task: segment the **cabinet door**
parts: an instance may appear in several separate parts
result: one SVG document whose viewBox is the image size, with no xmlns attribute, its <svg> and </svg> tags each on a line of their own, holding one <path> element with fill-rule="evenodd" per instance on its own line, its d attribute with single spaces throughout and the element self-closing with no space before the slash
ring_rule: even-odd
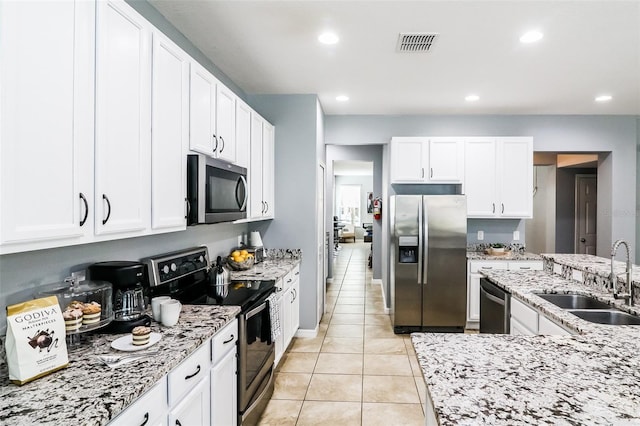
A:
<svg viewBox="0 0 640 426">
<path fill-rule="evenodd" d="M 287 309 L 287 301 L 282 289 L 282 282 L 277 291 L 279 292 L 280 296 L 278 300 L 278 304 L 280 316 L 280 332 L 279 336 L 275 339 L 275 361 L 274 363 L 276 366 L 284 353 L 285 349 L 285 326 L 286 318 L 288 318 Z"/>
<path fill-rule="evenodd" d="M 275 210 L 275 194 L 274 187 L 275 179 L 274 172 L 275 174 L 274 135 L 274 127 L 269 123 L 265 121 L 263 124 L 263 155 L 262 174 L 263 178 L 262 193 L 263 200 L 265 204 L 265 210 L 263 216 L 266 217 L 273 218 Z"/>
<path fill-rule="evenodd" d="M 55 2 L 21 2 L 13 1 L 0 3 L 0 85 L 2 92 L 0 99 L 0 187 L 2 198 L 0 205 L 0 244 L 26 242 L 78 239 L 87 233 L 92 235 L 91 220 L 83 220 L 92 206 L 92 175 L 82 174 L 82 167 L 92 163 L 93 126 L 94 24 L 95 5 L 83 1 Z M 2 253 L 8 252 L 3 246 Z"/>
<path fill-rule="evenodd" d="M 497 174 L 498 196 L 500 200 L 499 213 L 501 217 L 526 218 L 531 218 L 533 209 L 533 144 L 531 138 L 501 138 L 498 148 L 497 162 L 498 170 Z"/>
<path fill-rule="evenodd" d="M 215 126 L 216 92 L 216 80 L 212 74 L 195 61 L 192 61 L 190 71 L 190 150 L 213 156 L 218 144 Z"/>
<path fill-rule="evenodd" d="M 150 228 L 150 200 L 151 80 L 151 32 L 149 23 L 123 1 L 97 1 L 96 102 L 95 188 L 96 219 L 96 234 L 103 234 L 140 231 Z"/>
<path fill-rule="evenodd" d="M 300 285 L 299 278 L 296 276 L 294 279 L 291 289 L 292 294 L 291 307 L 291 316 L 290 333 L 292 339 L 294 337 L 299 327 L 299 312 L 300 304 L 299 293 Z"/>
<path fill-rule="evenodd" d="M 251 126 L 251 108 L 245 103 L 237 99 L 236 102 L 236 136 L 235 134 L 236 159 L 235 164 L 249 169 L 250 163 Z"/>
<path fill-rule="evenodd" d="M 426 160 L 428 153 L 428 140 L 421 138 L 391 138 L 390 157 L 391 163 L 390 167 L 391 183 L 418 183 L 426 181 L 425 168 Z"/>
<path fill-rule="evenodd" d="M 544 315 L 539 315 L 538 334 L 543 335 L 568 335 L 573 334 L 561 326 L 543 316 Z"/>
<path fill-rule="evenodd" d="M 473 140 L 467 140 L 465 144 L 465 178 L 464 191 L 467 197 L 467 213 L 468 217 L 496 217 L 496 197 L 496 144 L 495 139 L 475 139 Z"/>
<path fill-rule="evenodd" d="M 536 333 L 530 330 L 518 321 L 512 317 L 511 316 L 510 323 L 510 334 L 513 335 L 525 335 L 529 336 L 532 335 L 536 335 Z"/>
<path fill-rule="evenodd" d="M 153 133 L 151 146 L 152 160 L 152 175 L 151 180 L 152 188 L 151 223 L 152 229 L 165 231 L 186 229 L 186 164 L 185 157 L 189 134 L 189 57 L 173 43 L 157 32 L 153 34 L 152 124 Z"/>
<path fill-rule="evenodd" d="M 109 423 L 109 426 L 119 426 L 140 425 L 157 426 L 166 425 L 168 412 L 167 399 L 167 380 L 165 375 L 159 382 L 146 392 L 139 398 L 133 401 L 128 407 Z"/>
<path fill-rule="evenodd" d="M 251 140 L 250 167 L 248 172 L 249 178 L 249 208 L 248 217 L 253 218 L 257 218 L 262 217 L 264 210 L 264 206 L 262 190 L 263 186 L 263 119 L 255 113 L 252 113 L 251 120 Z"/>
<path fill-rule="evenodd" d="M 236 349 L 230 352 L 211 369 L 211 425 L 226 425 L 231 426 L 237 424 L 237 366 Z"/>
<path fill-rule="evenodd" d="M 483 276 L 479 274 L 470 274 L 468 279 L 467 300 L 467 322 L 475 323 L 475 329 L 480 320 L 480 280 Z"/>
<path fill-rule="evenodd" d="M 281 322 L 281 327 L 283 335 L 283 346 L 285 352 L 291 340 L 292 336 L 291 330 L 293 321 L 292 314 L 293 293 L 291 288 L 284 291 L 283 300 L 283 308 Z"/>
<path fill-rule="evenodd" d="M 218 158 L 235 164 L 236 158 L 235 133 L 235 107 L 236 95 L 219 82 L 217 86 L 216 105 L 216 123 L 217 135 L 219 144 L 218 149 L 216 154 Z"/>
<path fill-rule="evenodd" d="M 429 182 L 435 182 L 462 183 L 464 174 L 464 141 L 459 138 L 431 138 L 429 141 L 429 153 L 428 157 L 429 165 Z"/>
<path fill-rule="evenodd" d="M 206 425 L 210 425 L 210 379 L 208 373 L 198 384 L 194 386 L 188 394 L 176 405 L 172 408 L 169 414 L 169 425 L 174 426 Z"/>
</svg>

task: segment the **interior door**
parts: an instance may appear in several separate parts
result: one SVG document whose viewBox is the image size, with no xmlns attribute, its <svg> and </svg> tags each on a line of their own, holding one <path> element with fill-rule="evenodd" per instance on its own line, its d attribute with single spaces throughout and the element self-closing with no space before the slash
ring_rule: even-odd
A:
<svg viewBox="0 0 640 426">
<path fill-rule="evenodd" d="M 575 227 L 576 227 L 574 248 L 576 254 L 587 254 L 596 255 L 597 231 L 596 223 L 597 221 L 597 175 L 576 175 L 576 204 Z"/>
</svg>

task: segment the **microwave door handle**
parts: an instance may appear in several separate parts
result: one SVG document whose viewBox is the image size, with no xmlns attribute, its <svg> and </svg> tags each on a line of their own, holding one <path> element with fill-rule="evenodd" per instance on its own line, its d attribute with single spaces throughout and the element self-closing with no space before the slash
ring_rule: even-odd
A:
<svg viewBox="0 0 640 426">
<path fill-rule="evenodd" d="M 244 176 L 240 175 L 239 179 L 236 186 L 236 202 L 237 202 L 239 206 L 241 211 L 245 211 L 248 197 L 247 182 Z M 239 199 L 238 201 L 238 190 L 240 186 L 241 182 L 244 188 L 244 198 L 241 203 Z"/>
</svg>

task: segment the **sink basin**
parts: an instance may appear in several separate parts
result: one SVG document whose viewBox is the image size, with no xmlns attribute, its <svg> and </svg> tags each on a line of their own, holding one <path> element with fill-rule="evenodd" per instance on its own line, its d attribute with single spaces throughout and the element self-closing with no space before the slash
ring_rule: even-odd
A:
<svg viewBox="0 0 640 426">
<path fill-rule="evenodd" d="M 606 303 L 589 296 L 578 294 L 548 294 L 537 294 L 537 296 L 563 309 L 611 309 L 612 307 Z"/>
<path fill-rule="evenodd" d="M 611 310 L 576 310 L 572 311 L 570 310 L 569 312 L 587 321 L 600 324 L 617 325 L 640 325 L 640 317 L 619 311 Z"/>
</svg>

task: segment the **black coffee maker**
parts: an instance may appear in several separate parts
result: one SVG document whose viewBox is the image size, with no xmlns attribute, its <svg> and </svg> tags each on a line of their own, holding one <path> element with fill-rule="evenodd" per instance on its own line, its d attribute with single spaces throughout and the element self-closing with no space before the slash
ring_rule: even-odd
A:
<svg viewBox="0 0 640 426">
<path fill-rule="evenodd" d="M 129 333 L 134 327 L 142 325 L 149 326 L 152 318 L 145 314 L 146 308 L 143 284 L 144 280 L 145 268 L 142 263 L 129 261 L 109 261 L 92 264 L 88 268 L 88 275 L 91 280 L 109 281 L 113 286 L 113 304 L 114 320 L 109 324 L 107 331 L 118 333 Z"/>
</svg>

